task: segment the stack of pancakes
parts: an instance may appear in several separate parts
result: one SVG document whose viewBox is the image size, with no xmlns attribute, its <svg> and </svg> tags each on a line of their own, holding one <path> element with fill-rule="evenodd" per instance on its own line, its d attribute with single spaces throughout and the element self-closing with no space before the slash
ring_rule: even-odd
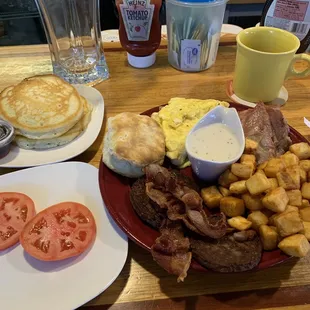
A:
<svg viewBox="0 0 310 310">
<path fill-rule="evenodd" d="M 15 86 L 11 86 L 3 90 L 0 95 L 0 118 L 9 122 L 15 129 L 16 136 L 15 141 L 18 146 L 25 149 L 47 149 L 67 144 L 81 134 L 87 127 L 91 119 L 92 107 L 84 97 L 80 96 L 75 88 L 55 75 L 44 75 L 28 78 Z"/>
</svg>

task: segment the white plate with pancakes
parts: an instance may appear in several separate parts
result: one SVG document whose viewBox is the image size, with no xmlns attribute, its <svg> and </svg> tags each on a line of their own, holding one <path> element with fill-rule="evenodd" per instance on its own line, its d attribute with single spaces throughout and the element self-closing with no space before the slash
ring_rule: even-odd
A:
<svg viewBox="0 0 310 310">
<path fill-rule="evenodd" d="M 60 95 L 57 99 L 58 93 L 50 106 L 55 107 L 52 112 L 45 109 L 45 103 L 40 104 L 40 100 L 49 100 L 41 94 L 42 89 L 37 89 L 30 84 L 33 80 L 31 78 L 18 84 L 19 88 L 15 90 L 14 86 L 8 88 L 1 93 L 2 99 L 6 95 L 11 101 L 18 102 L 19 97 L 15 98 L 29 89 L 37 102 L 38 109 L 32 108 L 32 113 L 29 119 L 29 113 L 24 119 L 18 114 L 20 106 L 6 115 L 15 115 L 12 119 L 4 119 L 10 122 L 15 128 L 17 135 L 14 143 L 12 143 L 10 153 L 0 160 L 0 168 L 18 168 L 36 166 L 54 163 L 64 161 L 72 158 L 82 153 L 92 145 L 98 136 L 102 126 L 104 115 L 104 100 L 100 92 L 91 87 L 80 85 L 73 85 L 78 92 L 74 99 L 71 92 L 71 98 Z M 60 85 L 62 92 L 70 91 L 70 84 L 66 85 Z M 66 106 L 65 117 L 60 111 L 64 100 L 63 106 Z M 50 113 L 54 114 L 51 122 L 50 114 L 46 118 L 44 113 Z M 63 125 L 56 128 L 52 122 Z M 40 84 L 46 83 L 44 75 Z M 48 87 L 54 82 L 47 81 Z M 27 103 L 29 96 L 23 100 Z M 29 83 L 23 88 L 23 83 Z M 53 87 L 47 91 L 53 92 Z M 18 126 L 22 124 L 23 131 Z M 59 120 L 59 118 L 65 119 L 65 121 Z M 71 102 L 67 105 L 67 100 Z M 36 127 L 32 125 L 36 122 Z M 7 106 L 10 104 L 9 99 Z M 77 107 L 79 103 L 81 107 Z"/>
</svg>

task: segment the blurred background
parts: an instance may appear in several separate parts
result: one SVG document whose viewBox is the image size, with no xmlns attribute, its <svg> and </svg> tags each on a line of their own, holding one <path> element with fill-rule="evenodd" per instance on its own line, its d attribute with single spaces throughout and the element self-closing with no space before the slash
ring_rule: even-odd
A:
<svg viewBox="0 0 310 310">
<path fill-rule="evenodd" d="M 34 0 L 0 0 L 0 46 L 36 44 L 46 43 L 46 39 L 37 8 Z M 243 28 L 253 26 L 260 21 L 261 16 L 265 0 L 230 0 L 227 5 L 224 21 L 226 23 L 237 25 Z M 118 16 L 115 4 L 115 0 L 100 0 L 101 25 L 102 30 L 118 28 Z M 160 16 L 161 21 L 164 26 L 165 22 L 165 1 L 163 1 Z"/>
</svg>

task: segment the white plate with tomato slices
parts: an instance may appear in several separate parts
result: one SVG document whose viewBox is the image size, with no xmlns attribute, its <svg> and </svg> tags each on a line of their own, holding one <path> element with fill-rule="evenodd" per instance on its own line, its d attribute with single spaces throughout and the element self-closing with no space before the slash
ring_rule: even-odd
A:
<svg viewBox="0 0 310 310">
<path fill-rule="evenodd" d="M 115 279 L 121 271 L 127 258 L 128 248 L 127 238 L 110 217 L 104 205 L 99 191 L 98 178 L 98 170 L 94 167 L 85 163 L 73 162 L 68 162 L 27 169 L 0 176 L 0 238 L 2 238 L 1 232 L 8 219 L 17 230 L 22 226 L 17 219 L 24 218 L 32 209 L 31 200 L 33 201 L 36 212 L 44 215 L 47 220 L 51 214 L 43 211 L 48 207 L 61 203 L 68 202 L 68 204 L 60 205 L 55 209 L 59 215 L 68 206 L 74 207 L 79 219 L 83 219 L 86 215 L 84 209 L 78 205 L 82 204 L 87 207 L 95 220 L 95 225 L 88 226 L 90 234 L 97 233 L 89 248 L 84 251 L 82 242 L 73 244 L 81 254 L 72 252 L 73 257 L 62 259 L 64 255 L 52 247 L 53 242 L 60 242 L 59 235 L 49 235 L 48 243 L 40 243 L 38 250 L 43 256 L 36 253 L 28 254 L 19 243 L 4 250 L 0 250 L 0 264 L 1 268 L 0 285 L 0 293 L 1 309 L 46 310 L 53 309 L 74 309 L 82 305 L 95 297 L 105 290 Z M 11 208 L 11 214 L 6 214 L 4 219 L 4 213 L 1 204 L 1 199 L 4 192 L 20 193 L 24 195 L 11 194 L 14 202 L 20 208 Z M 36 227 L 38 237 L 42 236 L 45 223 Z M 27 240 L 22 240 L 24 246 L 27 250 Z M 26 199 L 23 195 L 29 196 L 32 200 Z M 5 197 L 7 203 L 9 197 L 7 193 Z M 50 248 L 54 249 L 53 253 L 48 252 Z M 34 256 L 41 257 L 45 260 L 34 258 Z M 84 241 L 84 232 L 80 235 Z M 71 251 L 71 243 L 67 249 Z M 57 226 L 57 221 L 52 222 Z M 35 243 L 35 238 L 30 241 Z M 78 219 L 75 223 L 79 225 Z M 48 251 L 45 256 L 44 251 Z"/>
</svg>

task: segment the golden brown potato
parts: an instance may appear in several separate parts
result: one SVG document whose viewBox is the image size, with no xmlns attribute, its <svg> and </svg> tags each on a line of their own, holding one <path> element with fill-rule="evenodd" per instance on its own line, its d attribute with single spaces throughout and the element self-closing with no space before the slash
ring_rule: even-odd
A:
<svg viewBox="0 0 310 310">
<path fill-rule="evenodd" d="M 285 237 L 299 232 L 303 230 L 303 224 L 298 212 L 294 211 L 290 211 L 292 212 L 286 212 L 278 214 L 274 219 L 274 223 L 277 228 L 278 232 L 281 237 Z"/>
<path fill-rule="evenodd" d="M 276 231 L 268 226 L 266 225 L 260 225 L 259 228 L 259 232 L 263 246 L 263 249 L 268 251 L 269 250 L 273 250 L 277 248 L 278 239 L 278 235 Z"/>
<path fill-rule="evenodd" d="M 273 158 L 269 160 L 266 167 L 265 167 L 264 171 L 267 177 L 271 178 L 275 178 L 277 173 L 285 169 L 285 165 L 284 161 L 280 158 Z"/>
<path fill-rule="evenodd" d="M 262 203 L 262 196 L 258 195 L 259 196 L 252 196 L 251 194 L 247 193 L 242 195 L 242 198 L 244 201 L 246 208 L 252 211 L 260 210 L 264 208 L 263 204 Z"/>
<path fill-rule="evenodd" d="M 268 221 L 268 225 L 271 226 L 275 226 L 275 224 L 274 220 L 277 215 L 278 215 L 280 214 L 277 213 L 273 214 L 273 215 L 269 217 Z"/>
<path fill-rule="evenodd" d="M 299 158 L 294 154 L 290 152 L 288 152 L 281 156 L 282 160 L 283 159 L 286 166 L 287 167 L 292 166 L 299 165 Z"/>
<path fill-rule="evenodd" d="M 246 181 L 246 186 L 251 195 L 258 195 L 264 192 L 270 188 L 270 183 L 266 176 L 264 174 L 257 172 Z"/>
<path fill-rule="evenodd" d="M 229 196 L 227 197 L 223 197 L 221 200 L 220 205 L 220 209 L 226 216 L 231 217 L 240 216 L 244 214 L 245 210 L 244 204 L 243 200 L 235 197 Z"/>
<path fill-rule="evenodd" d="M 285 210 L 289 200 L 289 198 L 286 192 L 282 187 L 279 187 L 271 191 L 264 197 L 262 201 L 265 208 L 269 209 L 274 212 L 282 212 Z"/>
<path fill-rule="evenodd" d="M 220 186 L 219 185 L 219 190 L 223 197 L 226 197 L 231 195 L 230 191 L 228 191 L 230 190 L 224 187 Z"/>
<path fill-rule="evenodd" d="M 247 220 L 247 219 L 241 216 L 235 216 L 237 217 L 233 217 L 227 220 L 228 224 L 232 227 L 238 230 L 243 231 L 241 230 L 246 230 L 250 228 L 252 224 L 252 222 Z"/>
<path fill-rule="evenodd" d="M 204 202 L 208 208 L 216 208 L 220 206 L 220 201 L 223 197 L 219 191 L 216 186 L 209 186 L 211 187 L 203 188 L 201 191 L 201 197 L 202 197 Z"/>
<path fill-rule="evenodd" d="M 220 185 L 226 188 L 229 188 L 229 185 L 234 182 L 238 181 L 238 178 L 228 169 L 220 176 L 218 181 L 219 185 Z"/>
<path fill-rule="evenodd" d="M 264 208 L 260 210 L 261 212 L 269 218 L 275 214 L 278 214 L 276 213 L 275 213 L 272 211 L 268 209 Z"/>
<path fill-rule="evenodd" d="M 300 167 L 307 172 L 309 172 L 310 170 L 310 160 L 301 160 L 299 164 Z"/>
<path fill-rule="evenodd" d="M 242 181 L 238 181 L 231 184 L 230 185 L 229 191 L 233 194 L 237 194 L 237 195 L 246 193 L 247 192 L 246 181 L 244 180 L 240 180 Z"/>
<path fill-rule="evenodd" d="M 310 158 L 310 147 L 308 143 L 302 142 L 300 143 L 294 144 L 290 146 L 289 150 L 293 153 L 301 160 L 307 159 Z"/>
<path fill-rule="evenodd" d="M 310 199 L 310 183 L 307 182 L 303 184 L 301 188 L 302 197 L 305 199 Z"/>
<path fill-rule="evenodd" d="M 253 167 L 248 165 L 244 163 L 233 163 L 231 167 L 231 172 L 236 176 L 242 179 L 247 179 L 251 177 L 253 173 L 254 169 Z"/>
<path fill-rule="evenodd" d="M 309 251 L 310 250 L 310 246 L 308 241 L 306 237 L 302 234 L 297 234 L 284 238 L 278 245 L 278 246 L 285 254 L 296 257 L 305 257 Z"/>
<path fill-rule="evenodd" d="M 310 222 L 303 222 L 304 228 L 300 233 L 302 233 L 306 237 L 309 242 L 310 240 Z"/>
<path fill-rule="evenodd" d="M 302 203 L 302 195 L 300 190 L 291 190 L 286 192 L 289 198 L 289 200 L 288 204 L 292 206 L 301 207 Z"/>
<path fill-rule="evenodd" d="M 258 145 L 258 143 L 256 141 L 246 138 L 245 143 L 245 149 L 244 153 L 249 154 L 254 154 L 256 152 Z"/>
<path fill-rule="evenodd" d="M 253 167 L 253 172 L 256 168 L 256 159 L 255 155 L 249 154 L 244 154 L 241 156 L 240 163 L 245 164 L 251 167 L 252 169 Z"/>
<path fill-rule="evenodd" d="M 302 199 L 302 204 L 301 208 L 305 208 L 310 207 L 310 202 L 306 199 Z"/>
<path fill-rule="evenodd" d="M 306 222 L 310 222 L 310 207 L 306 208 L 300 209 L 299 213 L 300 212 L 301 219 Z"/>
<path fill-rule="evenodd" d="M 279 187 L 278 181 L 277 178 L 270 178 L 268 179 L 271 185 L 269 190 L 275 189 L 275 188 Z"/>
<path fill-rule="evenodd" d="M 307 174 L 301 167 L 300 170 L 300 183 L 302 184 L 306 182 L 307 182 Z"/>
<path fill-rule="evenodd" d="M 280 186 L 284 188 L 286 190 L 300 189 L 300 168 L 297 166 L 293 166 L 286 168 L 285 171 L 281 171 L 276 174 L 279 185 Z"/>
<path fill-rule="evenodd" d="M 264 170 L 268 163 L 268 161 L 267 161 L 265 162 L 264 162 L 257 167 L 257 170 Z"/>
<path fill-rule="evenodd" d="M 258 230 L 260 225 L 267 225 L 268 221 L 268 219 L 266 215 L 265 215 L 260 211 L 254 211 L 248 215 L 247 219 L 252 222 L 252 224 L 251 228 Z"/>
<path fill-rule="evenodd" d="M 294 211 L 298 213 L 299 212 L 299 208 L 295 206 L 289 205 L 287 205 L 286 210 L 281 214 Z"/>
</svg>

